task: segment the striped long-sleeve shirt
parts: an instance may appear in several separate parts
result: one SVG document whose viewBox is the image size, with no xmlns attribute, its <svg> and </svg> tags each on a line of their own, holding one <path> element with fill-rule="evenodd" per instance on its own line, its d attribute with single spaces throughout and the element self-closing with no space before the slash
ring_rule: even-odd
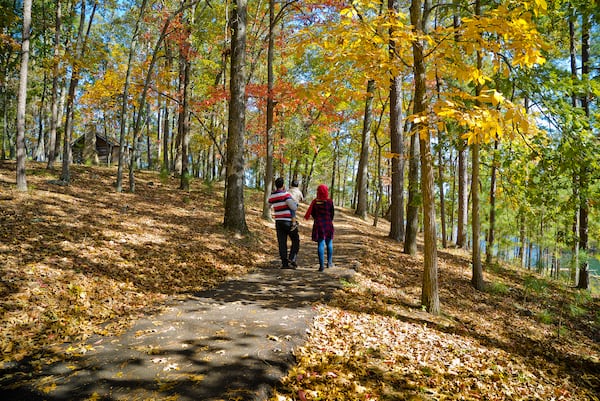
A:
<svg viewBox="0 0 600 401">
<path fill-rule="evenodd" d="M 285 190 L 277 190 L 269 195 L 268 201 L 272 208 L 274 212 L 274 216 L 275 220 L 292 221 L 292 216 L 291 211 L 297 209 L 297 205 L 290 194 Z"/>
</svg>

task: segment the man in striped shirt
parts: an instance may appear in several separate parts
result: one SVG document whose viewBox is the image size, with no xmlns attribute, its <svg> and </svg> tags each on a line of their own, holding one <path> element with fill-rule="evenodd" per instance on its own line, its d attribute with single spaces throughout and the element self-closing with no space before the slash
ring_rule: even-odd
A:
<svg viewBox="0 0 600 401">
<path fill-rule="evenodd" d="M 284 186 L 284 179 L 280 177 L 275 180 L 276 190 L 270 194 L 268 201 L 274 212 L 275 223 L 278 243 L 279 253 L 282 263 L 282 269 L 292 268 L 293 269 L 297 267 L 296 258 L 299 250 L 300 242 L 298 230 L 291 230 L 292 226 L 292 211 L 296 210 L 298 206 Z M 287 240 L 288 236 L 291 240 L 291 248 L 288 258 L 287 247 Z"/>
</svg>

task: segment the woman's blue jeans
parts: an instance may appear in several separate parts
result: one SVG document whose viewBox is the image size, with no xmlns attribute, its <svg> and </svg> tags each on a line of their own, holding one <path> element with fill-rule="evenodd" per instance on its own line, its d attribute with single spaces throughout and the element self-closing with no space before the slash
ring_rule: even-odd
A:
<svg viewBox="0 0 600 401">
<path fill-rule="evenodd" d="M 324 258 L 325 246 L 327 246 L 327 267 L 333 266 L 332 260 L 333 254 L 333 250 L 332 239 L 319 239 L 318 242 L 318 255 L 320 268 L 324 268 Z"/>
</svg>

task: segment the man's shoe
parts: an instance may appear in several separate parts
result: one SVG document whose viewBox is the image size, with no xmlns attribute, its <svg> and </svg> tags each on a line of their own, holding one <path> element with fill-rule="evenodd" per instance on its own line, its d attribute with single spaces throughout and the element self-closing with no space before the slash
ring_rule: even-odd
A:
<svg viewBox="0 0 600 401">
<path fill-rule="evenodd" d="M 318 270 L 319 272 L 323 272 L 324 270 L 325 269 L 321 266 Z"/>
<path fill-rule="evenodd" d="M 281 269 L 295 269 L 295 267 L 288 265 L 282 265 Z"/>
<path fill-rule="evenodd" d="M 298 266 L 295 260 L 289 260 L 289 264 L 290 264 L 293 269 L 294 267 L 294 269 L 298 267 Z"/>
</svg>

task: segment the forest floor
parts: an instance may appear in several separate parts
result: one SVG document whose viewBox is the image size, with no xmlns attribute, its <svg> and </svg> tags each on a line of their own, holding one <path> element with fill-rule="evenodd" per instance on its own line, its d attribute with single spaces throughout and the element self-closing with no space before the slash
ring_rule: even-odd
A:
<svg viewBox="0 0 600 401">
<path fill-rule="evenodd" d="M 247 191 L 246 216 L 251 235 L 240 237 L 223 230 L 222 186 L 194 182 L 190 191 L 177 190 L 179 181 L 150 172 L 137 173 L 135 194 L 114 192 L 115 168 L 73 166 L 71 185 L 59 186 L 58 173 L 47 172 L 42 164 L 29 163 L 27 173 L 29 189 L 25 194 L 14 190 L 15 163 L 0 162 L 0 392 L 13 396 L 28 385 L 28 399 L 214 399 L 191 390 L 211 386 L 234 389 L 230 383 L 210 383 L 207 375 L 187 370 L 182 363 L 144 340 L 155 333 L 154 340 L 165 339 L 161 347 L 173 346 L 178 323 L 186 319 L 197 338 L 186 338 L 179 346 L 194 346 L 196 361 L 210 362 L 220 357 L 236 358 L 235 369 L 256 376 L 245 363 L 251 358 L 267 367 L 260 375 L 267 387 L 253 387 L 251 396 L 238 387 L 217 399 L 243 400 L 269 396 L 273 400 L 599 400 L 600 389 L 600 299 L 529 271 L 498 264 L 485 266 L 486 292 L 477 291 L 470 286 L 470 255 L 455 249 L 438 250 L 439 286 L 442 315 L 433 317 L 420 308 L 422 257 L 402 254 L 402 245 L 386 238 L 390 226 L 381 219 L 377 227 L 341 209 L 336 216 L 335 267 L 322 276 L 316 272 L 315 247 L 309 240 L 308 222 L 302 228 L 302 267 L 294 271 L 278 271 L 272 224 L 261 219 L 261 192 Z M 105 371 L 115 393 L 89 392 L 89 384 L 101 377 L 91 374 L 82 379 L 88 387 L 70 388 L 59 378 L 102 369 L 101 349 L 110 349 L 124 356 L 119 365 Z M 156 368 L 128 395 L 118 392 L 134 384 L 125 378 L 132 351 L 145 355 Z M 230 352 L 228 332 L 234 324 L 242 329 L 236 347 L 267 351 L 260 339 L 268 341 L 269 358 Z M 221 330 L 202 334 L 206 321 Z M 177 351 L 179 357 L 191 358 L 189 351 Z M 124 338 L 134 342 L 118 349 Z"/>
</svg>

